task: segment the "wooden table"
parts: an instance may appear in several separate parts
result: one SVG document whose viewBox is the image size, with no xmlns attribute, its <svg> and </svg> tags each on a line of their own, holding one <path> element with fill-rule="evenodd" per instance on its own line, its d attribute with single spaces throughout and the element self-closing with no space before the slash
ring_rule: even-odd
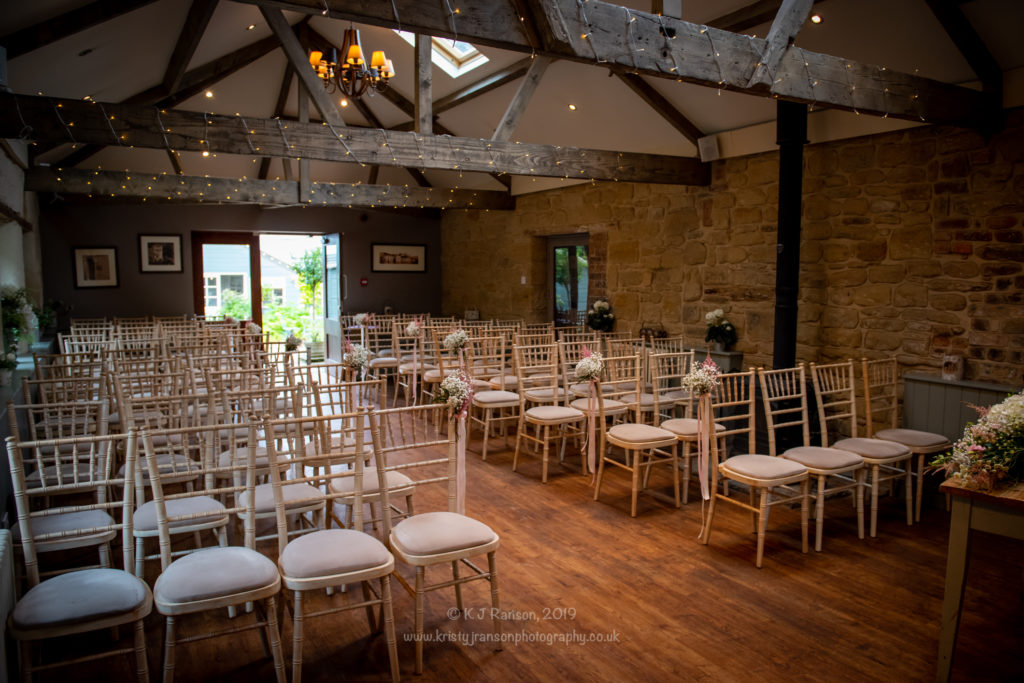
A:
<svg viewBox="0 0 1024 683">
<path fill-rule="evenodd" d="M 951 481 L 946 481 L 940 487 L 940 491 L 951 495 L 952 507 L 950 531 L 936 680 L 943 683 L 949 680 L 959 624 L 970 550 L 970 531 L 974 529 L 1024 540 L 1024 482 L 992 492 L 984 492 L 965 488 Z"/>
</svg>

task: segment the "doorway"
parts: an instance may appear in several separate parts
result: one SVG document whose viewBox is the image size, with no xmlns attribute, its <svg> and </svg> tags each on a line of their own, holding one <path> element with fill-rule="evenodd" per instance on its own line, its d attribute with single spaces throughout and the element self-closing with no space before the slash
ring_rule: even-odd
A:
<svg viewBox="0 0 1024 683">
<path fill-rule="evenodd" d="M 589 236 L 585 234 L 570 235 L 549 237 L 547 246 L 548 258 L 548 318 L 559 326 L 572 326 L 584 324 L 586 316 L 589 284 Z"/>
<path fill-rule="evenodd" d="M 262 308 L 260 304 L 260 285 L 261 277 L 259 240 L 258 235 L 246 233 L 204 232 L 193 232 L 191 238 L 192 243 L 194 311 L 196 315 L 210 317 L 232 317 L 238 320 L 251 320 L 258 325 L 262 325 Z"/>
</svg>

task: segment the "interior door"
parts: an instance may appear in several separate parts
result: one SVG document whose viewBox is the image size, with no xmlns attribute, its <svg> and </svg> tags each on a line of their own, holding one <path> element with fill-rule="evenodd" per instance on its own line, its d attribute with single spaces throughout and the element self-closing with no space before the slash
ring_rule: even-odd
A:
<svg viewBox="0 0 1024 683">
<path fill-rule="evenodd" d="M 239 320 L 252 320 L 257 324 L 262 325 L 261 288 L 261 255 L 258 235 L 249 233 L 192 231 L 191 236 L 191 247 L 193 262 L 193 287 L 194 311 L 197 315 L 212 316 L 230 315 Z"/>
<path fill-rule="evenodd" d="M 556 325 L 579 325 L 584 322 L 588 299 L 589 271 L 588 247 L 589 237 L 586 233 L 548 237 L 548 309 L 549 319 L 554 321 Z"/>
<path fill-rule="evenodd" d="M 341 234 L 336 233 L 323 236 L 324 288 L 324 332 L 326 358 L 341 361 L 343 352 L 342 320 L 343 303 L 345 296 L 344 278 L 341 265 Z"/>
</svg>

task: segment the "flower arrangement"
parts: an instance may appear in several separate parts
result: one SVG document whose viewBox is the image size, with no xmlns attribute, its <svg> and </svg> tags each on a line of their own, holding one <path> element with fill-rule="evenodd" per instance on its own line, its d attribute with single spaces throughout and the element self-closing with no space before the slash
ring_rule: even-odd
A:
<svg viewBox="0 0 1024 683">
<path fill-rule="evenodd" d="M 352 320 L 353 324 L 359 327 L 364 327 L 368 326 L 371 322 L 373 318 L 373 313 L 358 313 L 353 316 Z"/>
<path fill-rule="evenodd" d="M 575 378 L 581 381 L 593 381 L 599 378 L 604 369 L 604 361 L 603 356 L 599 353 L 591 352 L 588 348 L 584 347 L 583 356 L 577 363 L 575 367 Z"/>
<path fill-rule="evenodd" d="M 1024 476 L 1024 390 L 989 408 L 975 407 L 979 414 L 979 421 L 966 425 L 962 438 L 955 443 L 951 451 L 936 458 L 930 463 L 932 467 L 943 470 L 947 475 L 967 488 L 990 489 L 1002 481 L 1015 481 Z"/>
<path fill-rule="evenodd" d="M 342 364 L 354 371 L 359 371 L 366 367 L 369 361 L 369 353 L 367 349 L 361 345 L 357 344 L 354 345 L 346 340 L 345 351 L 343 355 Z"/>
<path fill-rule="evenodd" d="M 291 333 L 285 340 L 285 350 L 290 352 L 297 350 L 304 346 L 303 340 L 299 337 Z"/>
<path fill-rule="evenodd" d="M 224 322 L 230 325 L 236 325 L 238 324 L 238 320 L 232 316 L 229 315 L 224 317 Z"/>
<path fill-rule="evenodd" d="M 16 354 L 12 352 L 9 352 L 5 354 L 0 354 L 0 370 L 13 371 L 18 365 Z"/>
<path fill-rule="evenodd" d="M 419 318 L 411 320 L 405 330 L 405 335 L 411 337 L 420 337 L 422 334 L 422 324 Z"/>
<path fill-rule="evenodd" d="M 737 342 L 737 335 L 736 330 L 732 323 L 725 317 L 722 309 L 716 309 L 705 315 L 705 320 L 707 327 L 705 342 L 718 342 L 727 347 Z"/>
<path fill-rule="evenodd" d="M 262 328 L 255 323 L 250 321 L 246 324 L 245 329 L 246 334 L 253 335 L 262 335 Z"/>
<path fill-rule="evenodd" d="M 469 337 L 466 331 L 461 329 L 457 329 L 447 335 L 443 341 L 443 347 L 447 350 L 452 351 L 464 348 L 468 342 Z"/>
<path fill-rule="evenodd" d="M 30 314 L 32 310 L 28 298 L 27 289 L 10 286 L 5 286 L 0 291 L 0 308 L 2 308 L 2 325 L 5 339 L 10 343 L 17 343 L 21 336 L 27 332 L 31 325 L 26 315 L 26 309 Z"/>
<path fill-rule="evenodd" d="M 472 388 L 468 377 L 465 372 L 459 370 L 449 373 L 441 383 L 439 388 L 434 392 L 433 403 L 441 403 L 447 406 L 450 415 L 460 417 L 467 413 L 472 397 Z"/>
<path fill-rule="evenodd" d="M 682 387 L 687 389 L 695 396 L 700 396 L 710 394 L 719 383 L 720 367 L 709 357 L 704 360 L 700 365 L 693 368 L 685 375 L 680 380 Z"/>
<path fill-rule="evenodd" d="M 608 332 L 612 330 L 615 320 L 615 316 L 611 311 L 611 307 L 608 301 L 601 299 L 597 299 L 592 304 L 587 313 L 587 323 L 590 328 L 599 331 Z"/>
</svg>

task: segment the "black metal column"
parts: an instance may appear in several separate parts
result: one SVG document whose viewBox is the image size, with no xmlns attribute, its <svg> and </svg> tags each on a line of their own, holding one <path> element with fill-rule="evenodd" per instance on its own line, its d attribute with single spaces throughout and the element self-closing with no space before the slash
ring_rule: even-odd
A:
<svg viewBox="0 0 1024 683">
<path fill-rule="evenodd" d="M 778 236 L 777 251 L 776 297 L 774 325 L 773 364 L 776 369 L 795 366 L 800 261 L 803 148 L 807 141 L 807 105 L 777 100 L 777 142 L 780 151 L 779 164 Z"/>
</svg>

